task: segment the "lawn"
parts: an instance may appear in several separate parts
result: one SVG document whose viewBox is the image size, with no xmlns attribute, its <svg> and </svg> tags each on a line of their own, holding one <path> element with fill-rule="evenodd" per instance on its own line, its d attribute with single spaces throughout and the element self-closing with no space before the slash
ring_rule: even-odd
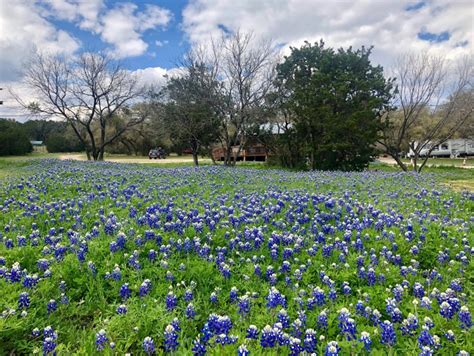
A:
<svg viewBox="0 0 474 356">
<path fill-rule="evenodd" d="M 310 353 L 333 355 L 368 354 L 418 355 L 424 348 L 447 356 L 474 349 L 472 326 L 474 266 L 474 193 L 450 188 L 446 183 L 472 184 L 472 171 L 452 168 L 428 168 L 425 174 L 403 173 L 382 164 L 361 173 L 329 172 L 297 172 L 248 166 L 229 168 L 220 166 L 178 167 L 101 162 L 60 161 L 38 158 L 24 161 L 0 160 L 0 291 L 0 354 L 54 353 L 63 354 L 177 354 L 242 355 L 278 355 Z"/>
</svg>

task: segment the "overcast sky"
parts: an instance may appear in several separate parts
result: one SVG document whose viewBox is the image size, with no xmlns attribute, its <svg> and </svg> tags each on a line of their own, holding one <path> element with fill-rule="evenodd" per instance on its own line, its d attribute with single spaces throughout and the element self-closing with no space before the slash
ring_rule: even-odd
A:
<svg viewBox="0 0 474 356">
<path fill-rule="evenodd" d="M 465 54 L 473 54 L 474 26 L 474 6 L 471 0 L 443 0 L 421 1 L 387 0 L 344 1 L 334 0 L 144 0 L 130 1 L 94 0 L 0 0 L 0 87 L 10 87 L 17 92 L 27 94 L 21 85 L 23 63 L 34 49 L 54 53 L 73 55 L 85 51 L 105 50 L 121 61 L 132 71 L 136 71 L 145 81 L 162 83 L 164 74 L 173 68 L 189 47 L 225 32 L 237 30 L 252 31 L 258 36 L 272 39 L 286 53 L 290 46 L 299 46 L 306 40 L 313 42 L 322 38 L 329 46 L 338 47 L 374 46 L 372 60 L 388 69 L 399 54 L 408 51 L 428 50 L 444 54 L 452 59 Z M 6 89 L 0 92 L 0 100 L 4 100 L 4 105 L 0 107 L 0 117 L 17 117 L 20 113 L 8 94 Z"/>
</svg>

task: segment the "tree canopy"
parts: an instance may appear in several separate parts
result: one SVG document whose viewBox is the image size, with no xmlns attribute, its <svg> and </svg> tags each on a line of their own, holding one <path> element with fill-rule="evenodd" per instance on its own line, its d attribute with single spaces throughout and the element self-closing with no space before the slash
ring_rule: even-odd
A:
<svg viewBox="0 0 474 356">
<path fill-rule="evenodd" d="M 277 68 L 278 73 L 276 86 L 282 88 L 286 96 L 282 102 L 282 107 L 290 111 L 294 124 L 297 140 L 301 143 L 298 148 L 302 151 L 301 157 L 305 157 L 312 169 L 325 169 L 360 170 L 366 167 L 376 153 L 375 144 L 381 125 L 381 116 L 389 107 L 393 85 L 393 80 L 384 78 L 382 66 L 373 66 L 370 61 L 371 48 L 351 49 L 353 48 L 335 50 L 331 48 L 326 48 L 324 42 L 320 42 L 313 45 L 307 42 L 300 48 L 292 48 L 291 53 Z"/>
</svg>

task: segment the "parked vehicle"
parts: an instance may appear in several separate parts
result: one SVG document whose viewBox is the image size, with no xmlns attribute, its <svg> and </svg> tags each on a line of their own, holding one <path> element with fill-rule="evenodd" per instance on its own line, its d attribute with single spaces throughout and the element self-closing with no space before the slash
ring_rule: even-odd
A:
<svg viewBox="0 0 474 356">
<path fill-rule="evenodd" d="M 163 148 L 159 147 L 159 148 L 152 149 L 150 150 L 148 155 L 149 157 L 149 159 L 165 159 L 167 155 L 165 150 Z"/>
<path fill-rule="evenodd" d="M 161 157 L 159 157 L 160 155 L 158 149 L 151 149 L 148 154 L 150 160 L 151 159 L 157 159 Z"/>
<path fill-rule="evenodd" d="M 458 157 L 473 156 L 474 154 L 474 139 L 450 139 L 443 143 L 434 147 L 429 141 L 424 148 L 420 152 L 420 157 L 426 157 L 428 154 L 432 157 L 449 157 L 454 158 Z M 407 156 L 410 158 L 414 156 L 414 152 L 410 149 L 410 150 Z M 415 142 L 415 146 L 417 146 L 421 143 Z"/>
</svg>

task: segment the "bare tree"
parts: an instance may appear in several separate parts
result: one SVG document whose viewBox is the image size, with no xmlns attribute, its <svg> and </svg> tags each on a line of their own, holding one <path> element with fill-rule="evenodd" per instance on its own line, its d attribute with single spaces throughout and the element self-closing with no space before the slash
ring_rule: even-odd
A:
<svg viewBox="0 0 474 356">
<path fill-rule="evenodd" d="M 106 146 L 113 142 L 129 129 L 142 122 L 147 117 L 148 113 L 144 106 L 131 106 L 144 93 L 138 85 L 136 78 L 106 55 L 102 53 L 84 53 L 74 60 L 55 56 L 44 55 L 37 53 L 27 65 L 24 77 L 25 82 L 34 92 L 39 101 L 26 103 L 17 96 L 19 103 L 31 113 L 64 119 L 68 122 L 79 139 L 86 148 L 86 153 L 89 160 L 103 160 Z M 108 129 L 114 117 L 120 115 L 126 117 L 122 125 L 115 125 L 115 130 Z"/>
<path fill-rule="evenodd" d="M 384 148 L 386 153 L 396 160 L 398 164 L 403 170 L 407 171 L 409 167 L 402 161 L 401 152 L 410 150 L 414 170 L 420 172 L 423 168 L 435 147 L 443 143 L 453 136 L 457 130 L 472 118 L 474 108 L 472 98 L 468 93 L 472 92 L 473 78 L 472 58 L 466 57 L 452 66 L 442 57 L 431 55 L 425 52 L 420 54 L 406 54 L 400 57 L 395 66 L 395 73 L 398 83 L 398 89 L 396 93 L 396 101 L 397 110 L 387 113 L 385 121 L 385 128 L 382 132 L 379 142 Z"/>
<path fill-rule="evenodd" d="M 225 153 L 224 164 L 229 165 L 234 165 L 239 154 L 246 142 L 249 127 L 262 118 L 262 109 L 267 95 L 272 87 L 277 59 L 277 53 L 270 39 L 257 40 L 253 33 L 244 33 L 237 31 L 229 35 L 224 35 L 218 40 L 211 39 L 209 49 L 195 52 L 196 56 L 201 56 L 215 78 L 220 84 L 217 89 L 219 93 L 218 111 L 220 115 L 220 134 L 219 139 Z"/>
</svg>

